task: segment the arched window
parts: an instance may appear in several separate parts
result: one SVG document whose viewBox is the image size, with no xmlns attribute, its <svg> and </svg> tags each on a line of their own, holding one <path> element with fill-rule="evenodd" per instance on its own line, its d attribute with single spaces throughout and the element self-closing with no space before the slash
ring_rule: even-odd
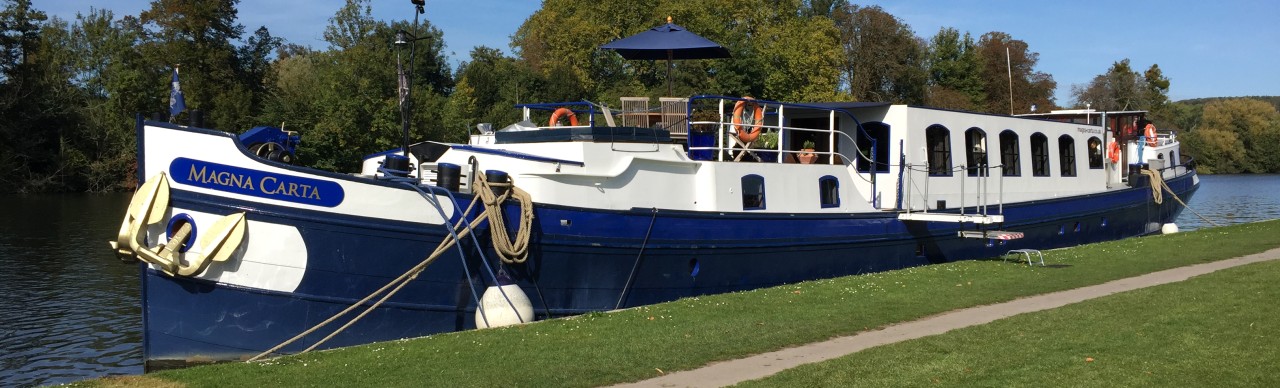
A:
<svg viewBox="0 0 1280 388">
<path fill-rule="evenodd" d="M 873 157 L 872 140 L 875 139 L 874 150 L 874 172 L 889 172 L 890 126 L 882 122 L 862 123 L 862 130 L 857 131 L 857 148 L 862 155 L 856 157 L 856 164 L 858 172 L 872 172 L 871 163 L 868 159 Z"/>
<path fill-rule="evenodd" d="M 987 176 L 986 167 L 988 163 L 987 154 L 987 145 L 985 132 L 979 128 L 973 127 L 965 131 L 967 164 L 968 176 Z"/>
<path fill-rule="evenodd" d="M 837 178 L 831 175 L 827 175 L 820 178 L 819 181 L 820 203 L 822 208 L 840 207 L 839 185 L 839 182 Z"/>
<path fill-rule="evenodd" d="M 753 174 L 741 177 L 742 193 L 742 202 L 743 210 L 757 210 L 764 209 L 766 205 L 765 198 L 765 189 L 763 177 Z"/>
<path fill-rule="evenodd" d="M 1074 143 L 1074 139 L 1068 135 L 1061 135 L 1058 142 L 1060 161 L 1060 168 L 1061 176 L 1068 177 L 1072 177 L 1076 176 L 1076 164 Z"/>
<path fill-rule="evenodd" d="M 1006 130 L 1001 132 L 999 137 L 1001 153 L 1002 172 L 1004 176 L 1021 176 L 1020 161 L 1020 151 L 1017 133 L 1011 130 Z"/>
<path fill-rule="evenodd" d="M 1046 135 L 1037 132 L 1030 136 L 1031 146 L 1033 170 L 1033 176 L 1050 176 L 1049 167 L 1048 142 Z"/>
<path fill-rule="evenodd" d="M 1089 169 L 1103 169 L 1103 153 L 1101 140 L 1097 137 L 1090 137 L 1087 142 L 1088 148 L 1088 153 Z"/>
<path fill-rule="evenodd" d="M 949 130 L 944 126 L 936 124 L 927 128 L 926 133 L 926 138 L 928 150 L 928 160 L 929 174 L 933 176 L 951 176 L 951 155 L 949 134 Z"/>
</svg>

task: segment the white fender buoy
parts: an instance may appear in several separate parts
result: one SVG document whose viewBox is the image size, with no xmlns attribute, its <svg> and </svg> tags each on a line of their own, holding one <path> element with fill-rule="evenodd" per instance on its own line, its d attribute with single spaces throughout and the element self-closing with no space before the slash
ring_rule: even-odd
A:
<svg viewBox="0 0 1280 388">
<path fill-rule="evenodd" d="M 1161 230 L 1162 234 L 1174 234 L 1179 232 L 1179 227 L 1174 223 L 1166 223 L 1162 225 Z"/>
<path fill-rule="evenodd" d="M 499 274 L 498 281 L 501 287 L 495 286 L 488 287 L 481 297 L 480 305 L 475 314 L 475 320 L 477 328 L 499 327 L 531 322 L 533 318 L 533 309 L 530 300 L 518 285 L 508 279 L 504 274 Z"/>
</svg>

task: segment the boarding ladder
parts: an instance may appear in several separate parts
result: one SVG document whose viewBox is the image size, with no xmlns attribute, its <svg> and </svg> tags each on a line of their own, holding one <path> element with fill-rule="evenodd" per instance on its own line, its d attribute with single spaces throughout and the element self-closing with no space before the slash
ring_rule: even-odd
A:
<svg viewBox="0 0 1280 388">
<path fill-rule="evenodd" d="M 898 216 L 899 220 L 910 222 L 943 222 L 975 225 L 975 230 L 958 230 L 959 237 L 983 239 L 1008 240 L 1023 238 L 1024 234 L 1020 232 L 997 230 L 1004 222 L 1003 207 L 1003 173 L 999 181 L 994 209 L 990 205 L 989 178 L 991 169 L 999 169 L 1003 166 L 975 167 L 980 173 L 972 177 L 966 175 L 969 170 L 962 165 L 951 171 L 960 173 L 960 205 L 956 212 L 929 212 L 929 169 L 907 164 L 905 168 L 907 172 L 904 177 L 903 190 L 904 205 L 902 211 Z M 925 173 L 923 188 L 917 186 L 915 177 L 916 173 Z M 973 193 L 969 193 L 967 182 L 971 177 L 978 182 Z M 976 201 L 972 207 L 975 212 L 967 212 L 969 195 L 976 197 Z M 916 194 L 921 198 L 922 209 L 914 209 Z"/>
</svg>

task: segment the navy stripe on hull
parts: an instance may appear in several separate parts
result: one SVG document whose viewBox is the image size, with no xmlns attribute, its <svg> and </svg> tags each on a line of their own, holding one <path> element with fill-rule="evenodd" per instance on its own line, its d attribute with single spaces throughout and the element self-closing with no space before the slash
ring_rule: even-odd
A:
<svg viewBox="0 0 1280 388">
<path fill-rule="evenodd" d="M 999 241 L 959 238 L 957 224 L 901 222 L 894 213 L 847 215 L 712 214 L 659 210 L 603 211 L 538 204 L 529 262 L 506 268 L 529 296 L 537 314 L 561 315 L 613 309 L 634 266 L 638 269 L 622 307 L 664 302 L 684 297 L 758 288 L 788 283 L 951 261 L 997 256 L 1011 249 L 1062 247 L 1150 234 L 1176 218 L 1182 207 L 1169 198 L 1159 205 L 1152 202 L 1150 188 L 1136 188 L 1100 194 L 1006 205 L 1004 230 L 1025 232 L 1023 240 Z M 418 263 L 445 235 L 440 225 L 385 222 L 348 216 L 335 222 L 324 214 L 243 202 L 174 190 L 173 207 L 219 214 L 248 210 L 249 220 L 297 226 L 309 253 L 305 275 L 295 293 L 271 292 L 172 277 L 144 268 L 144 345 L 146 360 L 239 359 L 274 346 L 343 309 Z M 473 292 L 482 293 L 489 276 L 470 242 L 466 259 L 451 250 L 379 310 L 324 346 L 342 346 L 475 328 Z M 1197 188 L 1190 174 L 1167 182 L 1186 201 Z M 297 352 L 329 332 L 323 330 L 284 351 Z M 480 233 L 481 251 L 490 252 L 487 233 Z M 642 243 L 653 223 L 647 245 Z"/>
</svg>

